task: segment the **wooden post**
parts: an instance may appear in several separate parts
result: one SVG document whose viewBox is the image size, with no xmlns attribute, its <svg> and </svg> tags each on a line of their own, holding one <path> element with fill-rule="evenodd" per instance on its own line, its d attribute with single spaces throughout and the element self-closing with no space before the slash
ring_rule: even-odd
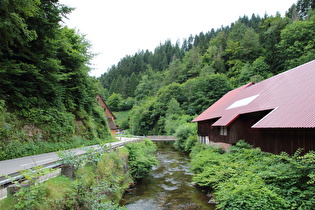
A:
<svg viewBox="0 0 315 210">
<path fill-rule="evenodd" d="M 70 179 L 74 179 L 74 170 L 75 170 L 73 165 L 70 165 L 66 164 L 62 166 L 61 171 L 61 175 L 63 175 L 69 177 Z"/>
</svg>

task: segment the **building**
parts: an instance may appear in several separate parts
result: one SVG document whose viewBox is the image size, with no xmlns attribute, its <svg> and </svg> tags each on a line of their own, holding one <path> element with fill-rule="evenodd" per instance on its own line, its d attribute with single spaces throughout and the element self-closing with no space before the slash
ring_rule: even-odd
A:
<svg viewBox="0 0 315 210">
<path fill-rule="evenodd" d="M 111 133 L 113 137 L 116 137 L 116 133 L 118 128 L 117 127 L 117 126 L 114 121 L 116 118 L 107 105 L 100 95 L 97 95 L 96 97 L 98 102 L 103 109 L 104 109 L 104 113 L 108 121 L 108 125 L 110 129 Z"/>
<path fill-rule="evenodd" d="M 315 149 L 315 60 L 272 77 L 256 84 L 250 83 L 229 92 L 192 121 L 198 123 L 198 133 L 200 141 L 207 144 L 220 144 L 223 148 L 227 148 L 231 145 L 235 144 L 238 140 L 242 139 L 256 147 L 260 147 L 264 151 L 278 154 L 283 151 L 292 154 L 299 148 L 303 148 L 305 152 Z"/>
</svg>

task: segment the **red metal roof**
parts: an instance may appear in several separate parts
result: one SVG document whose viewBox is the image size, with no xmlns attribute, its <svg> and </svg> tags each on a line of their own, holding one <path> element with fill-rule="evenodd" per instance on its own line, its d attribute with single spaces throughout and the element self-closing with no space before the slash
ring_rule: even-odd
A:
<svg viewBox="0 0 315 210">
<path fill-rule="evenodd" d="M 251 83 L 231 91 L 224 96 L 193 120 L 195 122 L 218 118 L 219 118 L 212 126 L 227 126 L 233 122 L 238 116 L 242 114 L 267 110 L 273 110 L 252 127 L 255 128 L 315 128 L 315 60 L 314 60 L 303 65 L 277 75 L 256 84 Z"/>
</svg>

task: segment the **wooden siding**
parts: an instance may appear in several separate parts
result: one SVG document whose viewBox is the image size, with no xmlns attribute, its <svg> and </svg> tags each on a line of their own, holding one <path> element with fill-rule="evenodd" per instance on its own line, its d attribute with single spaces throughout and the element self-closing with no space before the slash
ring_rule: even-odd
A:
<svg viewBox="0 0 315 210">
<path fill-rule="evenodd" d="M 260 147 L 263 151 L 270 152 L 275 154 L 279 154 L 284 151 L 291 155 L 295 153 L 298 148 L 304 148 L 302 155 L 309 151 L 315 150 L 315 128 L 300 128 L 302 129 L 296 128 L 282 128 L 280 129 L 255 129 L 255 135 L 251 138 L 245 140 L 256 147 Z"/>
<path fill-rule="evenodd" d="M 255 128 L 251 128 L 252 126 L 267 114 L 270 112 L 268 111 L 264 111 L 262 112 L 258 112 L 241 115 L 228 127 L 227 132 L 227 136 L 220 135 L 220 127 L 213 127 L 212 125 L 217 119 L 210 120 L 198 122 L 198 132 L 199 136 L 208 136 L 210 141 L 217 142 L 221 142 L 231 144 L 235 144 L 239 140 L 243 139 L 255 147 L 260 147 L 263 151 L 278 154 L 284 151 L 291 155 L 293 155 L 298 148 L 303 147 L 304 149 L 303 153 L 313 150 L 315 150 L 315 128 L 267 128 L 269 129 L 261 128 L 262 129 Z"/>
</svg>

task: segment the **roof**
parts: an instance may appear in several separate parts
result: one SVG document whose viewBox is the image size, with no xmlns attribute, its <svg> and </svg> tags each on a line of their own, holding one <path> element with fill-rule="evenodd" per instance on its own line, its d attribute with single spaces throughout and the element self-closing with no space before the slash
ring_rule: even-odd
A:
<svg viewBox="0 0 315 210">
<path fill-rule="evenodd" d="M 225 95 L 196 118 L 192 121 L 195 122 L 219 118 L 218 120 L 214 122 L 213 126 L 228 126 L 239 116 L 243 114 L 261 111 L 272 110 L 267 115 L 251 127 L 254 128 L 315 128 L 315 60 L 267 79 L 257 84 L 251 83 L 231 91 Z"/>
<path fill-rule="evenodd" d="M 114 121 L 112 120 L 113 119 L 108 117 L 107 120 L 108 118 L 108 125 L 111 131 L 112 130 L 116 130 L 118 128 Z"/>
<path fill-rule="evenodd" d="M 111 117 L 115 119 L 117 119 L 108 106 L 103 98 L 98 94 L 97 94 L 96 98 L 97 98 L 99 103 L 102 108 L 106 109 L 105 113 L 106 117 Z"/>
</svg>

